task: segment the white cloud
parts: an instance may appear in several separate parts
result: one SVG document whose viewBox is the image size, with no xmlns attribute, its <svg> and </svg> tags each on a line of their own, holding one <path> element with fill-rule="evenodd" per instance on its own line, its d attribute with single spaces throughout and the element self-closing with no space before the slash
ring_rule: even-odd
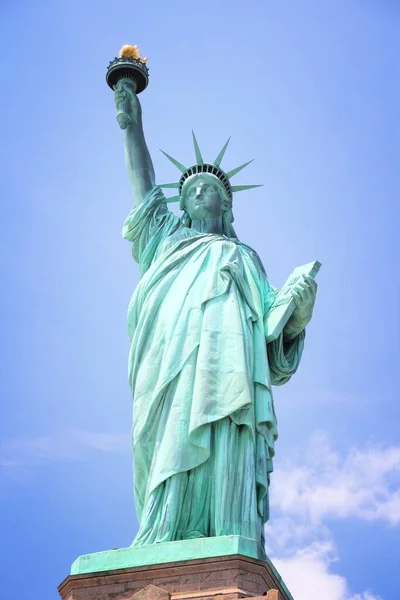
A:
<svg viewBox="0 0 400 600">
<path fill-rule="evenodd" d="M 350 600 L 381 600 L 381 597 L 375 595 L 367 591 L 362 594 L 355 594 L 357 595 L 351 597 Z"/>
<path fill-rule="evenodd" d="M 129 451 L 129 434 L 118 434 L 93 432 L 77 429 L 69 429 L 62 431 L 58 431 L 53 435 L 10 439 L 3 441 L 0 456 L 0 469 L 5 470 L 11 470 L 43 465 L 49 462 L 68 460 L 78 460 L 87 456 L 88 451 L 116 452 L 125 450 Z"/>
<path fill-rule="evenodd" d="M 99 432 L 92 432 L 79 429 L 68 429 L 56 432 L 52 435 L 20 438 L 14 438 L 3 440 L 0 449 L 0 499 L 5 499 L 9 497 L 8 484 L 26 485 L 30 483 L 34 477 L 37 469 L 55 462 L 63 462 L 88 460 L 92 452 L 130 452 L 130 442 L 128 434 L 118 434 Z"/>
<path fill-rule="evenodd" d="M 350 600 L 382 600 L 380 596 L 375 596 L 375 594 L 371 594 L 370 592 L 365 592 L 362 594 L 355 594 L 357 595 L 351 597 Z"/>
<path fill-rule="evenodd" d="M 274 564 L 288 586 L 291 593 L 296 600 L 308 600 L 312 598 L 320 598 L 324 600 L 382 600 L 377 596 L 367 591 L 351 596 L 346 579 L 338 574 L 332 573 L 330 569 L 331 563 L 337 560 L 336 549 L 331 542 L 326 541 L 312 544 L 308 547 L 300 549 L 293 555 L 287 558 L 273 558 Z"/>
<path fill-rule="evenodd" d="M 400 447 L 369 446 L 363 449 L 353 448 L 344 455 L 332 449 L 327 436 L 319 434 L 313 437 L 308 445 L 298 454 L 297 462 L 289 460 L 274 472 L 271 488 L 271 511 L 273 518 L 266 527 L 267 552 L 296 600 L 307 600 L 312 597 L 328 600 L 382 600 L 369 590 L 352 595 L 346 578 L 337 573 L 339 558 L 332 534 L 325 524 L 324 520 L 356 518 L 371 521 L 381 520 L 392 526 L 400 524 Z"/>
<path fill-rule="evenodd" d="M 300 453 L 298 462 L 288 461 L 274 472 L 271 487 L 271 511 L 273 518 L 266 527 L 267 551 L 296 600 L 308 600 L 312 597 L 328 600 L 382 600 L 369 591 L 351 595 L 346 578 L 334 572 L 339 558 L 331 532 L 324 523 L 325 518 L 345 519 L 354 517 L 368 521 L 381 520 L 393 525 L 400 524 L 400 447 L 384 448 L 376 445 L 361 449 L 354 448 L 343 456 L 331 448 L 328 438 L 322 434 L 313 437 L 307 447 Z M 93 432 L 77 429 L 71 429 L 49 436 L 13 439 L 4 442 L 0 456 L 0 469 L 12 480 L 28 479 L 31 469 L 55 461 L 83 460 L 91 452 L 130 452 L 129 435 Z"/>
<path fill-rule="evenodd" d="M 286 515 L 298 515 L 317 524 L 327 517 L 344 518 L 354 517 L 370 521 L 383 520 L 393 525 L 400 524 L 400 447 L 391 447 L 387 448 L 376 446 L 361 450 L 352 448 L 344 458 L 331 449 L 325 436 L 317 436 L 312 441 L 309 448 L 303 453 L 303 464 L 287 464 L 274 472 L 271 490 L 271 504 L 273 509 L 278 508 Z"/>
<path fill-rule="evenodd" d="M 328 542 L 321 542 L 299 550 L 290 557 L 284 559 L 274 558 L 273 560 L 274 564 L 288 586 L 293 596 L 297 600 L 307 600 L 311 597 L 322 598 L 325 600 L 343 600 L 347 594 L 347 584 L 345 579 L 339 575 L 329 572 L 330 563 L 333 559 L 331 555 L 333 547 Z"/>
</svg>

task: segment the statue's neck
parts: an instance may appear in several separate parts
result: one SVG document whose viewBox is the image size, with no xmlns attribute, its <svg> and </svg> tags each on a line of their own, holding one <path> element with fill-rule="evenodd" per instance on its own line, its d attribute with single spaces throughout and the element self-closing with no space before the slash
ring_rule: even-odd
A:
<svg viewBox="0 0 400 600">
<path fill-rule="evenodd" d="M 223 234 L 223 228 L 222 217 L 217 217 L 210 219 L 193 219 L 191 225 L 191 229 L 196 231 L 200 233 L 206 233 Z"/>
</svg>

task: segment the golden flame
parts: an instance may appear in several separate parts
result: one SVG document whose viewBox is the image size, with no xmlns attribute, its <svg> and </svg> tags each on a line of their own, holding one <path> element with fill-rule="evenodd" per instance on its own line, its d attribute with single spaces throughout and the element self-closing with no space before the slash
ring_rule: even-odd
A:
<svg viewBox="0 0 400 600">
<path fill-rule="evenodd" d="M 140 59 L 140 53 L 139 49 L 137 45 L 123 45 L 119 52 L 119 56 L 120 58 L 125 57 L 131 57 L 136 59 Z"/>
</svg>

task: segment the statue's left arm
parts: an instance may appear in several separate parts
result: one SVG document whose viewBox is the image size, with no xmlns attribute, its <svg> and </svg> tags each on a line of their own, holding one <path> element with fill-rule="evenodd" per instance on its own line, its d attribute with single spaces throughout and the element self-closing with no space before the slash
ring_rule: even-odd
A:
<svg viewBox="0 0 400 600">
<path fill-rule="evenodd" d="M 272 385 L 282 385 L 287 382 L 297 369 L 301 358 L 304 345 L 305 333 L 305 328 L 311 319 L 317 290 L 317 285 L 314 279 L 310 277 L 303 276 L 296 285 L 293 291 L 293 296 L 295 303 L 295 309 L 279 337 L 272 342 L 268 343 L 267 348 L 271 378 Z"/>
</svg>

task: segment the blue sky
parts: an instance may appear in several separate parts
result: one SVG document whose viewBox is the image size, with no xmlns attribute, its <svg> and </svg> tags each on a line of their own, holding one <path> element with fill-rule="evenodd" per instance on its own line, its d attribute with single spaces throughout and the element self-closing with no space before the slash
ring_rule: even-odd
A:
<svg viewBox="0 0 400 600">
<path fill-rule="evenodd" d="M 56 589 L 77 555 L 131 544 L 137 527 L 133 504 L 129 438 L 132 408 L 127 376 L 126 308 L 139 276 L 127 242 L 121 238 L 121 227 L 133 201 L 124 165 L 123 135 L 116 124 L 112 93 L 105 84 L 105 68 L 123 43 L 136 43 L 149 58 L 150 86 L 141 96 L 146 135 L 159 183 L 176 177 L 175 169 L 157 150 L 162 148 L 185 163 L 193 159 L 190 129 L 195 130 L 205 158 L 213 160 L 228 136 L 233 136 L 223 164 L 228 169 L 255 157 L 235 183 L 264 183 L 264 187 L 236 195 L 235 226 L 240 238 L 258 251 L 273 284 L 279 287 L 294 267 L 318 258 L 322 263 L 316 311 L 308 331 L 301 369 L 288 385 L 274 393 L 280 433 L 271 490 L 272 518 L 268 528 L 268 550 L 297 600 L 313 596 L 327 600 L 397 600 L 399 587 L 398 558 L 400 552 L 399 329 L 399 203 L 400 8 L 396 0 L 226 1 L 196 5 L 181 1 L 132 3 L 35 1 L 4 2 L 1 8 L 2 92 L 1 179 L 2 183 L 1 256 L 1 444 L 0 529 L 2 533 L 0 597 L 9 600 L 30 596 L 50 600 L 58 598 Z"/>
</svg>

